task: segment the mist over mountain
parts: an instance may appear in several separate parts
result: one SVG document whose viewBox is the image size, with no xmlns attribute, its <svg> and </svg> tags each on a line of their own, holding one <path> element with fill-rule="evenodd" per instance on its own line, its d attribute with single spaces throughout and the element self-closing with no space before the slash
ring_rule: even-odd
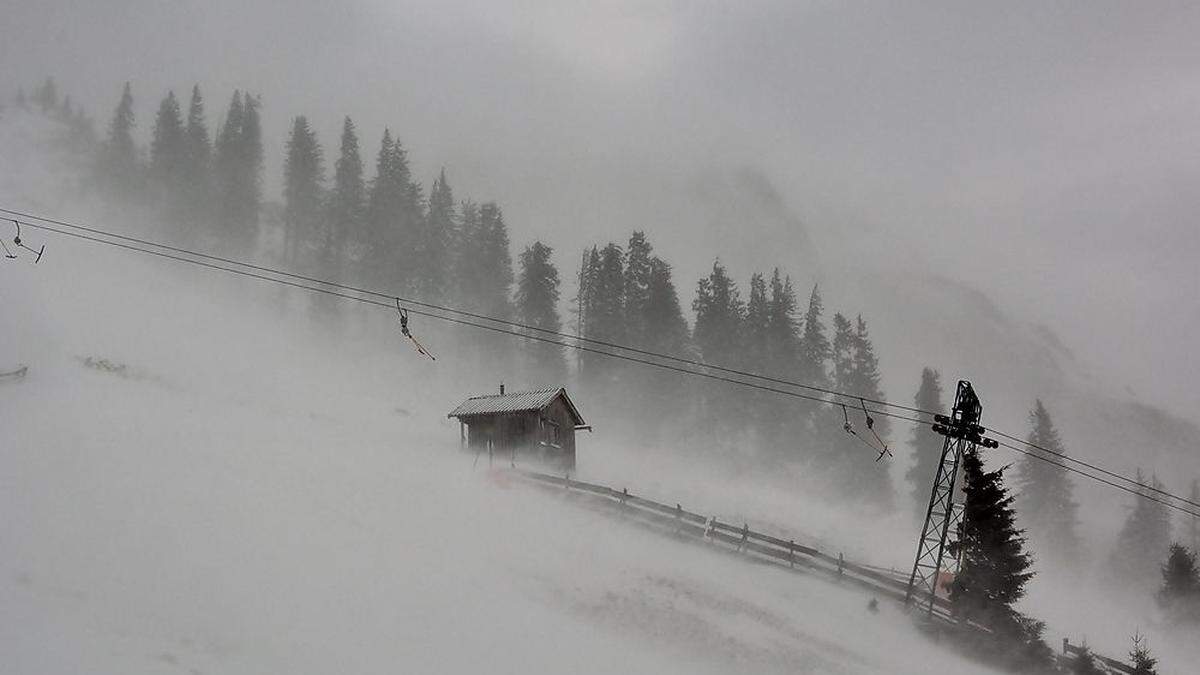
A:
<svg viewBox="0 0 1200 675">
<path fill-rule="evenodd" d="M 10 23 L 30 37 L 0 44 L 0 208 L 32 212 L 12 259 L 0 260 L 0 372 L 29 378 L 0 382 L 0 427 L 11 433 L 10 558 L 0 564 L 9 620 L 36 614 L 36 640 L 19 649 L 24 673 L 82 664 L 138 673 L 151 666 L 255 672 L 286 664 L 303 673 L 353 658 L 361 671 L 387 670 L 389 659 L 454 673 L 483 669 L 504 640 L 521 645 L 492 666 L 513 673 L 533 663 L 570 669 L 577 646 L 597 673 L 625 645 L 624 670 L 923 672 L 922 637 L 893 610 L 811 579 L 798 589 L 781 579 L 706 587 L 707 575 L 728 575 L 726 564 L 637 537 L 627 557 L 605 545 L 621 528 L 514 491 L 491 454 L 457 452 L 460 429 L 445 413 L 466 396 L 565 385 L 588 421 L 566 473 L 696 509 L 900 574 L 909 568 L 928 492 L 921 474 L 942 442 L 925 428 L 853 405 L 857 397 L 945 410 L 961 377 L 982 396 L 983 425 L 1103 468 L 1064 473 L 1005 447 L 985 451 L 971 474 L 974 516 L 1000 525 L 963 559 L 1017 548 L 1003 608 L 960 615 L 1041 653 L 1065 636 L 1122 658 L 1134 630 L 1149 631 L 1166 671 L 1191 661 L 1187 551 L 1200 534 L 1167 492 L 1199 500 L 1197 361 L 1188 355 L 1200 312 L 1190 295 L 1195 261 L 1200 102 L 1194 7 L 1156 14 L 1116 4 L 1093 8 L 865 8 L 767 3 L 746 8 L 610 6 L 355 3 L 341 11 L 303 2 L 171 7 L 137 0 L 98 7 L 65 1 L 11 8 Z M 347 298 L 200 269 L 38 230 L 41 215 L 376 291 Z M 508 610 L 525 619 L 444 659 L 421 648 L 452 651 L 455 616 L 445 597 L 479 617 Z M 846 393 L 839 404 L 733 385 L 715 365 Z M 567 335 L 643 349 L 639 362 L 553 344 Z M 985 666 L 946 651 L 937 658 L 956 673 Z M 43 647 L 64 626 L 73 647 L 58 656 Z M 95 627 L 109 611 L 133 617 L 113 629 Z M 1176 582 L 1159 579 L 1171 543 Z M 318 612 L 325 603 L 363 636 Z M 325 590 L 291 595 L 315 575 Z M 397 624 L 417 638 L 389 646 Z M 668 569 L 680 555 L 693 561 L 677 577 Z M 593 565 L 597 574 L 585 584 L 572 571 Z M 970 607 L 961 581 L 954 611 Z"/>
</svg>

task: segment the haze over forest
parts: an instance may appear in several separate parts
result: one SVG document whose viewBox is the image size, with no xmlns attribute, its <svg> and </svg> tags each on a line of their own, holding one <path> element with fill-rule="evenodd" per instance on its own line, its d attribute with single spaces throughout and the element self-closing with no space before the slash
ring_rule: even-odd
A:
<svg viewBox="0 0 1200 675">
<path fill-rule="evenodd" d="M 241 258 L 533 325 L 925 408 L 946 409 L 958 378 L 972 379 L 984 399 L 984 423 L 1186 496 L 1200 477 L 1197 366 L 1188 349 L 1200 322 L 1195 292 L 1200 141 L 1200 10 L 1185 4 L 1153 11 L 1128 5 L 880 8 L 813 4 L 602 6 L 359 3 L 334 9 L 310 2 L 240 4 L 40 3 L 5 10 L 16 39 L 0 42 L 1 205 Z M 413 331 L 439 360 L 425 362 L 373 308 L 267 288 L 244 295 L 186 269 L 162 275 L 185 295 L 177 302 L 219 322 L 221 299 L 263 339 L 235 346 L 226 365 L 195 335 L 172 337 L 198 349 L 173 361 L 161 342 L 178 329 L 155 322 L 136 335 L 133 307 L 65 297 L 70 285 L 23 276 L 7 292 L 29 325 L 11 324 L 2 344 L 20 361 L 119 356 L 144 379 L 204 388 L 218 412 L 223 378 L 258 379 L 263 394 L 283 387 L 268 366 L 325 353 L 301 394 L 283 395 L 300 410 L 324 401 L 350 419 L 357 399 L 381 404 L 354 442 L 381 449 L 391 428 L 420 437 L 404 456 L 456 440 L 441 418 L 456 399 L 495 389 L 565 384 L 597 429 L 581 440 L 581 473 L 618 482 L 640 476 L 659 489 L 774 521 L 778 506 L 823 505 L 793 523 L 823 541 L 905 566 L 940 440 L 884 416 L 874 429 L 896 456 L 876 463 L 871 441 L 842 433 L 844 421 L 864 431 L 863 413 L 798 401 L 411 317 Z M 1052 635 L 1072 625 L 1109 640 L 1155 621 L 1156 574 L 1171 541 L 1195 539 L 1195 523 L 1176 513 L 1130 509 L 1137 500 L 1000 450 L 985 456 L 989 468 L 1006 466 L 1038 572 L 1022 610 L 1050 621 Z M 95 256 L 46 234 L 49 254 L 36 274 L 54 274 L 55 256 L 102 280 L 117 253 Z M 150 307 L 170 305 L 155 289 L 140 290 L 131 266 L 112 280 Z M 1105 623 L 1086 610 L 1132 607 L 1122 621 Z M 863 544 L 831 523 L 863 527 L 879 540 Z M 69 390 L 49 387 L 19 405 L 24 409 Z M 1089 586 L 1070 598 L 1059 582 L 1078 576 Z M 97 321 L 95 345 L 78 325 L 86 315 Z M 1181 640 L 1161 647 L 1172 658 L 1188 653 Z M 710 484 L 713 474 L 738 478 L 727 490 Z M 53 316 L 59 300 L 83 314 Z M 246 419 L 242 444 L 259 431 Z M 170 434 L 152 423 L 141 434 Z"/>
</svg>

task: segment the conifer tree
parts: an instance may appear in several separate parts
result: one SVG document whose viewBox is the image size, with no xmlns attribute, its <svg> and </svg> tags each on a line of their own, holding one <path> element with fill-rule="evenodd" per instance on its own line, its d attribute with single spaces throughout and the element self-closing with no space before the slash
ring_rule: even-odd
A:
<svg viewBox="0 0 1200 675">
<path fill-rule="evenodd" d="M 520 268 L 515 296 L 516 320 L 523 324 L 550 331 L 561 331 L 561 325 L 557 307 L 560 294 L 560 280 L 558 271 L 551 261 L 552 249 L 539 241 L 535 241 L 519 255 Z M 528 369 L 540 374 L 552 384 L 560 383 L 565 374 L 565 362 L 562 348 L 537 341 L 525 341 L 524 348 Z M 530 332 L 533 336 L 544 337 L 536 332 Z"/>
<path fill-rule="evenodd" d="M 1157 675 L 1157 660 L 1150 654 L 1148 642 L 1144 636 L 1135 633 L 1132 639 L 1133 643 L 1133 648 L 1129 653 L 1132 669 L 1132 675 Z"/>
<path fill-rule="evenodd" d="M 646 307 L 649 301 L 649 290 L 652 254 L 652 248 L 643 231 L 634 231 L 629 240 L 626 252 L 624 271 L 624 300 L 626 337 L 633 346 L 641 346 L 645 344 L 647 325 Z"/>
<path fill-rule="evenodd" d="M 797 317 L 797 302 L 790 277 L 782 276 L 779 269 L 775 268 L 768 283 L 767 316 L 765 331 L 765 355 L 760 364 L 764 371 L 779 379 L 802 380 L 801 362 L 802 356 L 802 344 Z M 797 412 L 804 409 L 799 407 L 796 400 L 778 396 L 770 396 L 762 399 L 762 412 L 759 422 L 766 440 L 776 451 L 779 456 L 795 458 L 797 451 L 802 445 L 799 439 L 805 430 L 806 416 Z"/>
<path fill-rule="evenodd" d="M 650 350 L 662 353 L 681 356 L 688 351 L 689 336 L 687 323 L 682 311 L 676 288 L 673 282 L 671 265 L 657 257 L 651 257 L 644 322 L 645 343 Z"/>
<path fill-rule="evenodd" d="M 698 281 L 696 298 L 693 302 L 693 310 L 696 314 L 694 334 L 695 341 L 706 362 L 735 368 L 741 364 L 744 332 L 745 307 L 735 282 L 729 277 L 718 259 L 713 265 L 711 275 Z"/>
<path fill-rule="evenodd" d="M 695 357 L 691 350 L 689 330 L 672 277 L 672 270 L 670 264 L 653 255 L 649 262 L 649 271 L 643 325 L 644 344 L 648 350 L 683 357 Z M 679 437 L 680 425 L 686 424 L 686 414 L 693 398 L 693 388 L 698 386 L 696 379 L 643 369 L 642 387 L 636 392 L 645 396 L 632 402 L 642 410 L 653 410 L 655 414 L 640 416 L 648 422 L 641 429 L 646 441 L 653 442 L 660 436 L 669 434 L 671 438 Z"/>
<path fill-rule="evenodd" d="M 261 176 L 263 161 L 263 149 L 259 114 L 260 102 L 257 97 L 235 91 L 224 121 L 218 131 L 215 146 L 215 179 L 219 208 L 220 223 L 217 230 L 223 247 L 228 250 L 243 250 L 253 244 L 257 236 L 258 215 L 261 201 Z"/>
<path fill-rule="evenodd" d="M 913 451 L 913 464 L 906 474 L 906 479 L 911 485 L 912 502 L 918 518 L 924 518 L 927 510 L 932 486 L 941 457 L 943 438 L 929 430 L 925 425 L 915 425 L 909 443 Z M 942 389 L 939 372 L 926 366 L 922 371 L 921 382 L 914 399 L 914 407 L 921 410 L 940 412 L 944 413 L 945 407 L 942 398 Z"/>
<path fill-rule="evenodd" d="M 454 271 L 453 278 L 455 287 L 453 296 L 459 304 L 475 310 L 479 310 L 478 286 L 482 283 L 479 279 L 479 269 L 476 262 L 481 256 L 482 235 L 480 231 L 480 215 L 478 205 L 470 200 L 464 200 L 459 206 L 459 222 L 457 235 L 452 243 L 452 267 Z"/>
<path fill-rule="evenodd" d="M 1178 542 L 1170 546 L 1168 558 L 1161 568 L 1162 584 L 1157 595 L 1158 602 L 1176 624 L 1200 624 L 1200 572 L 1197 568 L 1196 555 Z"/>
<path fill-rule="evenodd" d="M 951 586 L 951 601 L 956 615 L 963 618 L 988 623 L 1014 613 L 1013 605 L 1024 596 L 1026 583 L 1033 577 L 1031 556 L 1023 551 L 1025 541 L 1015 523 L 1015 513 L 1012 507 L 1013 499 L 1003 483 L 1004 468 L 987 472 L 976 449 L 968 449 L 962 460 L 965 499 L 962 524 L 958 539 L 951 544 L 950 553 L 961 558 L 960 571 Z"/>
<path fill-rule="evenodd" d="M 325 220 L 321 207 L 323 202 L 322 185 L 324 180 L 323 153 L 319 143 L 305 116 L 296 116 L 293 121 L 292 128 L 287 141 L 284 166 L 284 259 L 288 265 L 298 269 L 307 269 L 326 255 L 322 248 L 328 241 L 323 232 Z"/>
<path fill-rule="evenodd" d="M 137 149 L 133 137 L 133 131 L 135 123 L 131 85 L 127 82 L 124 86 L 121 98 L 110 123 L 106 141 L 102 149 L 97 178 L 99 184 L 116 195 L 127 198 L 131 196 L 136 186 L 139 172 Z"/>
<path fill-rule="evenodd" d="M 854 371 L 855 351 L 855 342 L 853 326 L 849 319 L 839 312 L 834 314 L 833 321 L 834 335 L 831 344 L 832 376 L 834 389 L 852 393 L 856 384 Z"/>
<path fill-rule="evenodd" d="M 510 243 L 502 212 L 499 206 L 493 202 L 487 202 L 480 206 L 480 230 L 482 256 L 479 262 L 484 281 L 481 289 L 481 306 L 486 315 L 504 318 L 511 314 L 510 298 L 510 289 L 513 282 L 512 259 L 510 251 Z"/>
<path fill-rule="evenodd" d="M 239 154 L 240 181 L 238 223 L 242 226 L 241 239 L 246 244 L 252 243 L 257 233 L 258 218 L 262 197 L 262 175 L 264 155 L 260 115 L 261 101 L 260 97 L 247 94 L 244 100 L 244 115 L 238 144 Z"/>
<path fill-rule="evenodd" d="M 797 302 L 790 277 L 782 277 L 779 269 L 775 267 L 769 285 L 770 293 L 767 308 L 766 342 L 767 356 L 767 368 L 772 372 L 780 374 L 788 378 L 797 378 L 802 377 L 799 371 L 802 346 L 796 314 Z"/>
<path fill-rule="evenodd" d="M 365 272 L 370 283 L 385 286 L 393 286 L 397 280 L 394 255 L 400 243 L 396 234 L 396 215 L 401 208 L 403 193 L 395 163 L 394 143 L 389 129 L 385 128 L 376 159 L 375 177 L 369 189 L 365 228 L 361 243 L 362 247 Z"/>
<path fill-rule="evenodd" d="M 412 291 L 415 278 L 417 228 L 420 217 L 420 188 L 412 182 L 407 154 L 402 145 L 386 129 L 377 158 L 376 175 L 371 187 L 368 199 L 365 267 L 374 282 L 399 293 Z M 476 274 L 486 274 L 481 270 L 476 270 Z M 472 245 L 484 246 L 482 241 Z"/>
<path fill-rule="evenodd" d="M 743 328 L 744 333 L 741 347 L 743 363 L 753 371 L 764 372 L 768 369 L 768 355 L 770 311 L 765 278 L 758 272 L 751 274 L 748 300 L 746 304 Z"/>
<path fill-rule="evenodd" d="M 435 300 L 445 298 L 449 281 L 447 274 L 450 261 L 452 243 L 456 236 L 456 229 L 453 193 L 443 168 L 432 184 L 427 212 L 421 222 L 422 226 L 417 247 L 416 274 L 416 288 L 421 297 Z"/>
<path fill-rule="evenodd" d="M 219 237 L 229 243 L 235 236 L 239 228 L 235 221 L 238 216 L 237 196 L 239 188 L 237 184 L 241 174 L 240 165 L 239 141 L 245 117 L 245 109 L 241 92 L 235 89 L 223 122 L 218 127 L 215 144 L 215 184 L 218 207 L 217 215 L 220 221 L 216 228 Z"/>
<path fill-rule="evenodd" d="M 1080 541 L 1076 530 L 1078 505 L 1073 498 L 1073 485 L 1065 468 L 1039 460 L 1032 456 L 1025 456 L 1019 465 L 1018 488 L 1022 518 L 1039 549 L 1045 551 L 1054 559 L 1063 563 L 1073 563 L 1079 559 Z M 1063 443 L 1043 402 L 1039 398 L 1030 414 L 1031 431 L 1028 439 L 1029 443 L 1045 448 L 1053 455 L 1065 454 Z"/>
<path fill-rule="evenodd" d="M 492 201 L 480 205 L 479 212 L 477 279 L 476 295 L 482 314 L 504 319 L 512 316 L 511 287 L 514 279 L 509 239 L 501 208 Z M 485 363 L 501 367 L 503 372 L 507 372 L 512 354 L 512 342 L 505 337 L 488 335 L 479 340 L 479 351 Z"/>
<path fill-rule="evenodd" d="M 744 325 L 746 309 L 735 283 L 717 259 L 709 276 L 699 281 L 693 307 L 696 316 L 694 332 L 694 340 L 705 362 L 734 368 L 743 366 Z M 698 429 L 706 436 L 721 444 L 729 444 L 736 440 L 733 435 L 741 430 L 746 405 L 740 391 L 732 391 L 725 387 L 706 387 L 701 391 Z"/>
<path fill-rule="evenodd" d="M 1033 577 L 1031 556 L 1023 550 L 1025 541 L 1016 525 L 1013 498 L 1003 484 L 1004 468 L 993 471 L 985 471 L 977 449 L 971 448 L 965 453 L 962 461 L 965 499 L 963 515 L 958 538 L 949 545 L 949 555 L 961 557 L 960 569 L 951 585 L 950 599 L 955 617 L 980 623 L 992 629 L 988 652 L 1004 665 L 1023 671 L 1048 669 L 1052 662 L 1052 652 L 1042 638 L 1044 623 L 1024 617 L 1014 609 L 1014 604 L 1024 596 L 1027 583 Z"/>
<path fill-rule="evenodd" d="M 184 185 L 187 157 L 187 149 L 184 125 L 180 107 L 172 90 L 161 102 L 156 116 L 150 152 L 150 166 L 151 178 L 169 204 L 167 211 L 175 218 L 179 215 L 179 206 Z"/>
<path fill-rule="evenodd" d="M 626 315 L 625 304 L 624 251 L 616 243 L 609 243 L 603 249 L 593 250 L 588 260 L 588 267 L 584 275 L 587 279 L 587 286 L 584 291 L 584 336 L 596 340 L 615 343 L 625 343 L 628 338 L 625 328 Z M 581 372 L 590 386 L 611 386 L 619 376 L 620 368 L 612 359 L 588 353 L 580 353 Z"/>
<path fill-rule="evenodd" d="M 1156 573 L 1162 556 L 1169 550 L 1171 529 L 1170 517 L 1165 505 L 1151 500 L 1135 497 L 1131 512 L 1118 535 L 1116 546 L 1110 558 L 1109 565 L 1118 582 L 1135 588 L 1148 589 L 1154 586 L 1158 577 Z M 1164 487 L 1154 475 L 1147 482 L 1139 468 L 1136 480 L 1139 486 L 1147 486 L 1160 490 Z M 1143 487 L 1138 492 L 1146 496 L 1150 493 Z"/>
<path fill-rule="evenodd" d="M 814 285 L 804 318 L 804 325 L 801 343 L 800 375 L 802 382 L 815 386 L 827 387 L 830 383 L 827 365 L 832 353 L 832 349 L 822 319 L 824 308 L 818 285 Z"/>
<path fill-rule="evenodd" d="M 364 169 L 356 129 L 352 119 L 346 116 L 343 125 L 338 158 L 335 163 L 333 185 L 329 194 L 326 242 L 322 248 L 327 253 L 323 266 L 337 277 L 343 276 L 343 268 L 351 256 L 350 251 L 363 235 L 363 221 L 366 211 L 366 188 L 364 180 Z"/>
<path fill-rule="evenodd" d="M 396 229 L 395 234 L 396 249 L 391 253 L 395 263 L 395 277 L 399 288 L 404 291 L 418 291 L 421 241 L 421 225 L 423 218 L 423 209 L 421 187 L 413 181 L 407 151 L 398 139 L 393 139 L 391 167 L 393 174 L 392 180 L 398 201 L 396 210 L 392 215 Z M 510 254 L 508 260 L 508 284 L 505 288 L 505 300 L 507 305 L 507 292 L 512 279 Z M 504 246 L 507 252 L 507 240 Z"/>
<path fill-rule="evenodd" d="M 212 192 L 211 160 L 212 150 L 203 99 L 198 85 L 194 85 L 190 99 L 186 125 L 184 132 L 185 146 L 182 178 L 184 185 L 186 212 L 192 222 L 202 220 L 213 213 L 210 203 Z"/>
<path fill-rule="evenodd" d="M 751 275 L 742 329 L 741 360 L 742 366 L 753 372 L 765 373 L 770 371 L 769 344 L 770 309 L 765 278 L 757 272 Z M 742 394 L 746 399 L 747 424 L 750 431 L 759 437 L 755 440 L 761 444 L 771 445 L 771 439 L 765 427 L 776 418 L 771 413 L 771 406 L 776 400 L 765 391 L 752 390 Z"/>
</svg>

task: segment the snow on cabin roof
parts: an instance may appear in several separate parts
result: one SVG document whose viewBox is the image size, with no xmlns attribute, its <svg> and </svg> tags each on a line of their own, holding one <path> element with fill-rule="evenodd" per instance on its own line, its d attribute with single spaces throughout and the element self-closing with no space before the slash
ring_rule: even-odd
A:
<svg viewBox="0 0 1200 675">
<path fill-rule="evenodd" d="M 543 410 L 561 395 L 575 419 L 577 425 L 585 424 L 583 419 L 563 388 L 559 387 L 552 387 L 519 392 L 476 396 L 467 399 L 450 412 L 447 417 L 460 417 L 539 411 Z"/>
</svg>

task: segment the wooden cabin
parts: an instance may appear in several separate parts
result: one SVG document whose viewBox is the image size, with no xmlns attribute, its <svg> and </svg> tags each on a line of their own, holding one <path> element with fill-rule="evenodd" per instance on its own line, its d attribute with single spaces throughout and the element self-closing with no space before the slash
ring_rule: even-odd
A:
<svg viewBox="0 0 1200 675">
<path fill-rule="evenodd" d="M 590 430 L 563 387 L 546 388 L 520 392 L 506 393 L 502 384 L 499 393 L 468 398 L 446 416 L 460 420 L 460 440 L 464 448 L 488 455 L 489 459 L 540 464 L 559 471 L 573 471 L 575 467 L 575 431 L 585 429 Z"/>
</svg>

